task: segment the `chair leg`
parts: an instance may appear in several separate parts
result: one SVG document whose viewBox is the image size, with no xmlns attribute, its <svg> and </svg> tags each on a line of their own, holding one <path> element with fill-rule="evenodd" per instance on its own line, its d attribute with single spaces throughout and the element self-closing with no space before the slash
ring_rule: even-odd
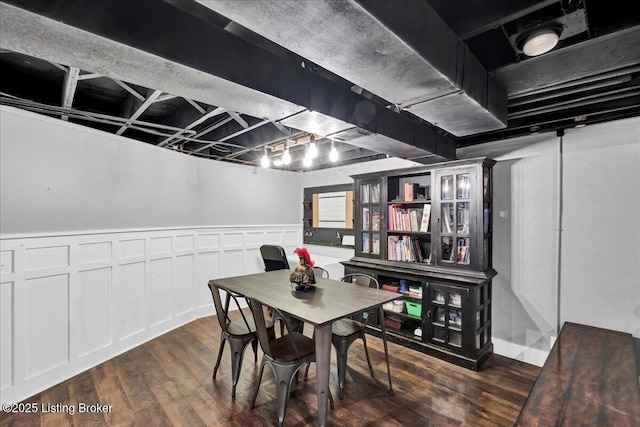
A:
<svg viewBox="0 0 640 427">
<path fill-rule="evenodd" d="M 347 342 L 343 340 L 337 340 L 333 343 L 336 350 L 338 372 L 339 392 L 338 396 L 341 401 L 344 396 L 344 386 L 346 374 L 347 361 L 347 357 L 349 346 Z"/>
<path fill-rule="evenodd" d="M 226 336 L 224 334 L 221 338 L 217 359 L 213 372 L 212 377 L 214 380 L 216 377 L 217 371 L 219 367 L 224 349 L 224 345 L 226 340 Z"/>
<path fill-rule="evenodd" d="M 308 374 L 311 363 L 308 363 L 306 366 L 305 370 L 304 379 L 306 382 L 308 378 Z"/>
<path fill-rule="evenodd" d="M 249 339 L 230 339 L 229 342 L 231 347 L 232 357 L 232 398 L 235 398 L 235 394 L 236 388 L 238 382 L 242 364 L 243 356 L 247 346 L 251 341 L 255 341 L 254 337 Z"/>
<path fill-rule="evenodd" d="M 362 335 L 362 337 L 366 358 L 368 365 L 371 377 L 375 379 L 374 372 L 374 371 L 371 363 L 367 345 L 365 332 L 363 330 Z"/>
<path fill-rule="evenodd" d="M 253 339 L 251 345 L 252 343 L 252 347 L 254 354 L 254 363 L 257 363 L 257 356 L 258 352 L 257 349 L 258 345 L 258 341 L 257 339 Z"/>
<path fill-rule="evenodd" d="M 291 388 L 291 385 L 301 365 L 289 365 L 285 366 L 281 365 L 270 365 L 274 371 L 274 375 L 276 379 L 277 397 L 278 426 L 283 426 Z"/>
<path fill-rule="evenodd" d="M 252 399 L 251 405 L 251 409 L 254 409 L 256 400 L 260 387 L 263 374 L 265 365 L 266 365 L 266 362 L 263 358 L 261 365 L 259 374 L 258 383 L 254 392 Z"/>
</svg>

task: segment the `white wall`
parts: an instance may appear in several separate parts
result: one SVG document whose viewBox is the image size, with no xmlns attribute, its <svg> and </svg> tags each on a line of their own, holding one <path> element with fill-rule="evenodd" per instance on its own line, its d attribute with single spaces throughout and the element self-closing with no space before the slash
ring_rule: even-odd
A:
<svg viewBox="0 0 640 427">
<path fill-rule="evenodd" d="M 289 252 L 302 243 L 301 209 L 303 196 L 300 174 L 248 167 L 196 158 L 62 121 L 6 107 L 0 107 L 0 401 L 17 402 L 176 327 L 213 312 L 207 281 L 213 278 L 253 273 L 263 270 L 259 249 L 263 243 L 280 244 Z"/>
<path fill-rule="evenodd" d="M 631 333 L 636 337 L 640 337 L 640 120 L 634 119 L 619 125 L 609 124 L 568 132 L 564 138 L 564 209 L 562 259 L 561 316 L 564 321 L 572 321 Z"/>
<path fill-rule="evenodd" d="M 15 233 L 56 232 L 186 226 L 257 224 L 296 224 L 301 222 L 300 212 L 282 207 L 302 205 L 300 174 L 212 161 L 185 155 L 140 142 L 54 119 L 2 106 L 0 112 L 1 116 L 0 177 L 2 196 L 0 231 L 3 235 Z"/>
</svg>

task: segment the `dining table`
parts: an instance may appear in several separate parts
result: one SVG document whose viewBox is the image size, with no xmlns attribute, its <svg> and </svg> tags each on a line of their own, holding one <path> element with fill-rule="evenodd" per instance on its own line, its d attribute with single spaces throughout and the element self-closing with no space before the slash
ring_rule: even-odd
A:
<svg viewBox="0 0 640 427">
<path fill-rule="evenodd" d="M 296 291 L 295 285 L 289 281 L 291 270 L 277 270 L 273 271 L 210 280 L 209 282 L 217 287 L 258 301 L 264 305 L 273 307 L 313 326 L 315 334 L 315 340 L 317 379 L 318 423 L 321 427 L 327 425 L 332 327 L 333 322 L 357 313 L 378 308 L 385 355 L 388 362 L 388 349 L 383 314 L 382 304 L 398 298 L 398 293 L 367 287 L 331 279 L 315 278 L 316 284 L 307 292 Z"/>
</svg>

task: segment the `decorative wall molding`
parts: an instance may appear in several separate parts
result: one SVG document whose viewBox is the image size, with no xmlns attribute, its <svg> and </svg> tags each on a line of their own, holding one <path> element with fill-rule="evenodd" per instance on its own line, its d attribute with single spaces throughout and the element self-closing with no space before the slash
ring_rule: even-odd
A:
<svg viewBox="0 0 640 427">
<path fill-rule="evenodd" d="M 0 391 L 2 404 L 18 402 L 147 341 L 200 317 L 214 314 L 211 296 L 206 285 L 209 279 L 254 273 L 264 270 L 259 250 L 261 244 L 279 244 L 289 253 L 302 242 L 302 227 L 298 225 L 253 226 L 178 228 L 69 233 L 1 236 L 0 244 Z"/>
</svg>

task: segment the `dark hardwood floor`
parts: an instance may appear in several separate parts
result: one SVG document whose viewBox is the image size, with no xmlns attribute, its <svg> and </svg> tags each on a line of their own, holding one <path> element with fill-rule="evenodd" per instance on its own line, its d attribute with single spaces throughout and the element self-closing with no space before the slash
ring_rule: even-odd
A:
<svg viewBox="0 0 640 427">
<path fill-rule="evenodd" d="M 259 370 L 260 351 L 255 365 L 250 347 L 246 351 L 235 401 L 231 399 L 231 370 L 228 346 L 215 382 L 211 377 L 220 338 L 220 329 L 214 316 L 194 321 L 25 400 L 60 412 L 1 415 L 0 426 L 167 426 L 270 426 L 277 423 L 273 374 L 267 368 L 254 410 L 250 409 L 250 401 Z M 337 372 L 333 350 L 330 385 L 337 407 L 329 413 L 329 424 L 335 426 L 512 426 L 541 368 L 493 354 L 481 372 L 474 372 L 391 343 L 389 349 L 395 396 L 389 396 L 387 389 L 383 347 L 380 339 L 368 336 L 368 342 L 377 380 L 369 376 L 361 341 L 356 342 L 350 351 L 344 401 L 337 400 Z M 316 421 L 315 367 L 311 366 L 308 382 L 302 380 L 293 386 L 285 421 L 286 426 L 314 425 Z M 108 412 L 80 412 L 80 403 L 87 405 L 108 405 Z"/>
</svg>

